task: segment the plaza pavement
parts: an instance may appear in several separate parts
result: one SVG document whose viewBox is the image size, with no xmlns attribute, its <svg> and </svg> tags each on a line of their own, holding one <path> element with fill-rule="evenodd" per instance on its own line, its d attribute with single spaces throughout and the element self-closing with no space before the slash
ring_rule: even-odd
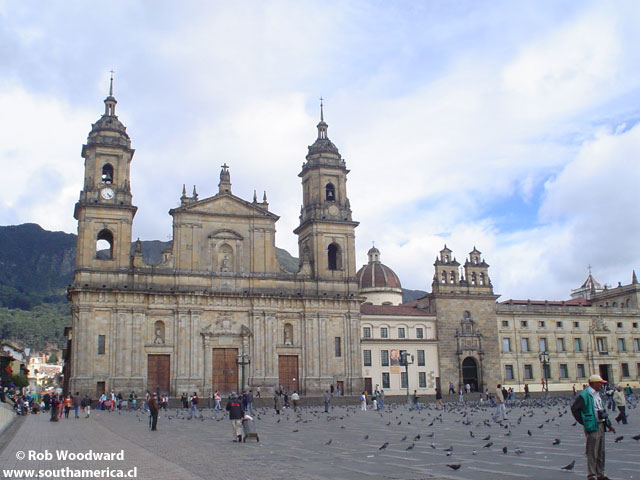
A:
<svg viewBox="0 0 640 480">
<path fill-rule="evenodd" d="M 188 412 L 172 409 L 161 413 L 157 432 L 149 432 L 147 416 L 139 412 L 115 412 L 93 411 L 90 418 L 62 420 L 57 423 L 48 422 L 48 415 L 32 415 L 24 418 L 0 451 L 0 469 L 49 469 L 67 466 L 74 468 L 137 468 L 138 478 L 147 479 L 357 479 L 419 479 L 434 478 L 457 479 L 519 479 L 523 478 L 558 479 L 585 478 L 584 435 L 568 410 L 570 399 L 552 399 L 546 402 L 536 399 L 537 407 L 523 405 L 509 409 L 509 421 L 502 426 L 490 420 L 493 409 L 483 406 L 447 404 L 447 408 L 439 410 L 431 403 L 420 410 L 409 410 L 406 405 L 390 405 L 384 413 L 360 411 L 357 407 L 336 407 L 327 415 L 321 407 L 306 407 L 298 415 L 289 409 L 278 417 L 271 409 L 259 409 L 256 415 L 260 441 L 250 440 L 243 444 L 233 443 L 230 422 L 223 413 L 204 409 L 202 419 L 187 420 Z M 617 435 L 607 434 L 607 474 L 614 479 L 640 478 L 640 443 L 630 438 L 640 433 L 637 409 L 631 409 L 629 425 L 619 426 Z M 16 452 L 43 451 L 67 450 L 76 453 L 89 451 L 124 452 L 124 461 L 67 462 L 54 460 L 17 460 Z M 577 461 L 573 472 L 564 472 L 559 469 L 573 460 Z M 622 435 L 625 439 L 615 444 L 614 438 Z M 456 472 L 446 466 L 462 465 Z M 517 447 L 525 452 L 518 455 L 513 452 Z M 562 440 L 559 445 L 552 445 L 555 438 Z M 444 450 L 453 447 L 450 457 Z M 492 446 L 483 448 L 491 440 Z"/>
</svg>

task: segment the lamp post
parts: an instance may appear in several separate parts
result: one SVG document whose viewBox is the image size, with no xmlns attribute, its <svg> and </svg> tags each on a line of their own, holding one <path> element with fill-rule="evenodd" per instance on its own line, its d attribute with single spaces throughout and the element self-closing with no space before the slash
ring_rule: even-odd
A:
<svg viewBox="0 0 640 480">
<path fill-rule="evenodd" d="M 237 365 L 241 367 L 241 374 L 242 384 L 240 389 L 239 394 L 241 394 L 245 387 L 245 367 L 251 363 L 250 355 L 244 353 L 236 355 L 236 361 Z"/>
<path fill-rule="evenodd" d="M 407 399 L 407 403 L 410 403 L 410 397 L 409 380 L 408 369 L 409 365 L 413 364 L 414 362 L 414 355 L 410 355 L 411 359 L 411 361 L 409 361 L 409 355 L 406 351 L 401 353 L 401 365 L 405 366 L 406 381 Z"/>
<path fill-rule="evenodd" d="M 548 352 L 544 351 L 539 354 L 539 358 L 542 365 L 544 378 L 545 382 L 545 396 L 549 395 L 548 394 L 548 378 L 547 371 L 549 364 L 549 360 L 550 356 Z"/>
</svg>

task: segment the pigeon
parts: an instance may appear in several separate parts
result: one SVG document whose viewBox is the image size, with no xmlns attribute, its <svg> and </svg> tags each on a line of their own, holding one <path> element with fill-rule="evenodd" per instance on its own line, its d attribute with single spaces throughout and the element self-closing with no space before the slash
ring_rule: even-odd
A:
<svg viewBox="0 0 640 480">
<path fill-rule="evenodd" d="M 552 445 L 559 445 L 561 442 L 561 440 L 557 438 L 552 442 Z"/>
<path fill-rule="evenodd" d="M 532 436 L 532 434 L 530 430 L 527 430 L 527 434 L 530 436 Z"/>
<path fill-rule="evenodd" d="M 379 447 L 379 451 L 380 450 L 386 449 L 389 444 L 389 442 L 385 442 L 382 446 Z"/>
<path fill-rule="evenodd" d="M 432 449 L 436 449 L 436 447 L 434 443 L 431 443 L 430 445 Z"/>
<path fill-rule="evenodd" d="M 490 448 L 493 444 L 493 442 L 489 442 L 482 447 L 484 448 Z"/>
<path fill-rule="evenodd" d="M 446 455 L 447 457 L 452 456 L 453 451 L 452 453 L 452 451 L 448 451 L 447 453 L 446 451 Z"/>
<path fill-rule="evenodd" d="M 507 454 L 508 450 L 506 446 L 505 445 L 502 449 L 503 454 Z"/>
<path fill-rule="evenodd" d="M 451 469 L 456 471 L 460 469 L 461 468 L 461 464 L 447 464 L 447 467 L 451 468 Z"/>
<path fill-rule="evenodd" d="M 624 436 L 619 436 L 615 438 L 614 443 L 617 443 L 623 440 L 624 438 Z"/>
<path fill-rule="evenodd" d="M 490 440 L 491 436 L 492 435 L 488 435 L 481 440 L 486 441 Z"/>
<path fill-rule="evenodd" d="M 416 444 L 412 443 L 405 449 L 407 450 L 411 450 L 416 446 L 414 445 Z"/>
<path fill-rule="evenodd" d="M 474 435 L 472 431 L 468 432 L 470 433 L 470 437 L 474 438 Z"/>
<path fill-rule="evenodd" d="M 575 461 L 574 459 L 571 463 L 563 467 L 561 467 L 561 470 L 570 471 L 572 471 L 575 465 Z"/>
<path fill-rule="evenodd" d="M 635 441 L 639 441 L 640 439 L 640 434 L 632 437 Z"/>
<path fill-rule="evenodd" d="M 433 438 L 435 432 L 431 432 L 430 434 L 426 435 L 428 438 Z"/>
<path fill-rule="evenodd" d="M 407 437 L 406 435 L 401 439 L 401 443 L 402 442 L 406 441 Z"/>
<path fill-rule="evenodd" d="M 525 453 L 522 449 L 518 448 L 517 447 L 514 451 L 517 455 L 521 455 L 521 454 Z"/>
<path fill-rule="evenodd" d="M 370 437 L 369 436 L 368 434 L 364 436 L 364 440 L 366 440 Z"/>
<path fill-rule="evenodd" d="M 326 445 L 330 445 L 332 443 L 332 439 L 329 440 L 329 441 L 324 444 Z"/>
<path fill-rule="evenodd" d="M 444 449 L 445 452 L 449 452 L 453 451 L 453 446 L 448 447 L 450 448 Z"/>
<path fill-rule="evenodd" d="M 415 436 L 413 440 L 416 441 L 421 439 L 421 435 L 419 434 Z"/>
<path fill-rule="evenodd" d="M 473 450 L 472 455 L 477 455 L 477 451 L 475 450 Z"/>
</svg>

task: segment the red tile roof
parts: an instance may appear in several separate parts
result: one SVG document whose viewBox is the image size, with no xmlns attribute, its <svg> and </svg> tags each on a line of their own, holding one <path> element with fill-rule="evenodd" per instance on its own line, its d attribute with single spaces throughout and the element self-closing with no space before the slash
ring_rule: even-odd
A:
<svg viewBox="0 0 640 480">
<path fill-rule="evenodd" d="M 404 305 L 372 305 L 367 303 L 361 305 L 361 314 L 374 315 L 399 316 L 434 316 L 434 315 L 413 307 L 408 307 Z"/>
<path fill-rule="evenodd" d="M 580 297 L 576 298 L 573 298 L 569 300 L 563 301 L 525 300 L 510 299 L 505 301 L 499 302 L 502 305 L 532 305 L 567 306 L 590 306 L 591 302 L 585 298 Z"/>
</svg>

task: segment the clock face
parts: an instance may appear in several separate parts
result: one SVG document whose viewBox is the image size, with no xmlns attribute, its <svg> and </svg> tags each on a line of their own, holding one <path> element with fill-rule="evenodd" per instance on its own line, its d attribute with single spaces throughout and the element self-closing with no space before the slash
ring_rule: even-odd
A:
<svg viewBox="0 0 640 480">
<path fill-rule="evenodd" d="M 335 205 L 331 205 L 328 210 L 330 214 L 334 216 L 338 214 L 339 212 L 339 210 Z"/>
<path fill-rule="evenodd" d="M 101 190 L 100 194 L 103 199 L 108 200 L 112 199 L 115 195 L 114 191 L 110 188 L 105 188 Z"/>
</svg>

